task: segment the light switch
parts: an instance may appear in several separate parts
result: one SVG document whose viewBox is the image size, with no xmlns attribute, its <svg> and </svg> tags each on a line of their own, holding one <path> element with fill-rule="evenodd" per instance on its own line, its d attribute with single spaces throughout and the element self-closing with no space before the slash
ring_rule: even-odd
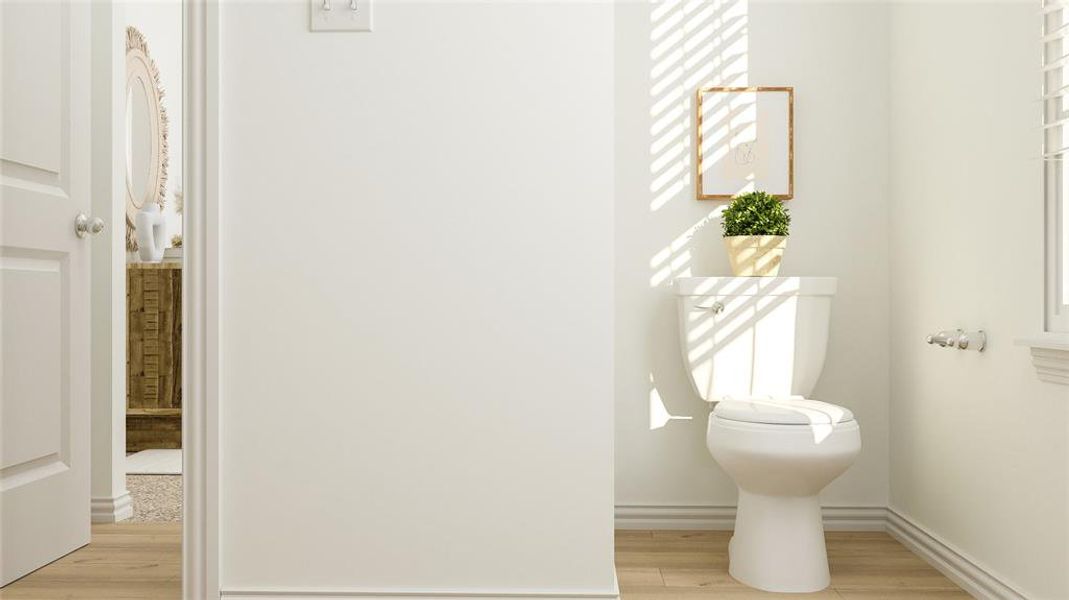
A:
<svg viewBox="0 0 1069 600">
<path fill-rule="evenodd" d="M 310 9 L 310 30 L 315 31 L 363 31 L 370 32 L 372 28 L 372 0 L 308 0 Z"/>
</svg>

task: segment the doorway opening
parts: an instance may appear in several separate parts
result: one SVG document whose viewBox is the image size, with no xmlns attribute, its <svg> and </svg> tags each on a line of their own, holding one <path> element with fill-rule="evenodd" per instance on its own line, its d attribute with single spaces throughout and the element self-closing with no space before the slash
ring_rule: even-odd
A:
<svg viewBox="0 0 1069 600">
<path fill-rule="evenodd" d="M 129 2 L 124 5 L 125 37 L 125 109 L 122 119 L 125 131 L 125 277 L 126 381 L 125 448 L 126 486 L 131 498 L 130 522 L 173 523 L 180 527 L 182 511 L 182 390 L 183 190 L 183 37 L 181 0 Z"/>
</svg>

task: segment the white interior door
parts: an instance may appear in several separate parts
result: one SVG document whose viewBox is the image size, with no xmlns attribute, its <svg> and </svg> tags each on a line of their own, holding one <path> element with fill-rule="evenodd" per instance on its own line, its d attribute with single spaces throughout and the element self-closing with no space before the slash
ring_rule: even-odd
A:
<svg viewBox="0 0 1069 600">
<path fill-rule="evenodd" d="M 0 339 L 0 585 L 4 585 L 90 542 L 89 468 L 89 240 L 75 235 L 75 216 L 89 209 L 90 4 L 79 0 L 0 0 Z"/>
</svg>

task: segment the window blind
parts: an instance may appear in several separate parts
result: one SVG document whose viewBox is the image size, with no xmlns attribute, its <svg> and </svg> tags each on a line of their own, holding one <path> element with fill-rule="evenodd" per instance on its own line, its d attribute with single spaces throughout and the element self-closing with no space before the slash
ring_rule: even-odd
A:
<svg viewBox="0 0 1069 600">
<path fill-rule="evenodd" d="M 1042 0 L 1043 33 L 1041 39 L 1043 50 L 1043 92 L 1042 99 L 1044 103 L 1044 159 L 1062 161 L 1069 152 L 1069 106 L 1069 0 Z"/>
<path fill-rule="evenodd" d="M 1040 41 L 1042 46 L 1043 108 L 1043 155 L 1045 163 L 1046 229 L 1046 330 L 1069 332 L 1069 194 L 1069 124 L 1069 0 L 1041 0 L 1042 35 Z"/>
</svg>

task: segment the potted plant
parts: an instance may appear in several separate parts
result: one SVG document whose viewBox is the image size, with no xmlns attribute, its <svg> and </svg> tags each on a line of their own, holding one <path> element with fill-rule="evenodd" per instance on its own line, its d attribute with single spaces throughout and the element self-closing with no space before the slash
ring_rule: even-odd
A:
<svg viewBox="0 0 1069 600">
<path fill-rule="evenodd" d="M 755 191 L 736 196 L 722 214 L 723 233 L 733 273 L 737 276 L 777 276 L 789 234 L 790 216 L 783 203 L 770 194 L 760 191 Z"/>
</svg>

